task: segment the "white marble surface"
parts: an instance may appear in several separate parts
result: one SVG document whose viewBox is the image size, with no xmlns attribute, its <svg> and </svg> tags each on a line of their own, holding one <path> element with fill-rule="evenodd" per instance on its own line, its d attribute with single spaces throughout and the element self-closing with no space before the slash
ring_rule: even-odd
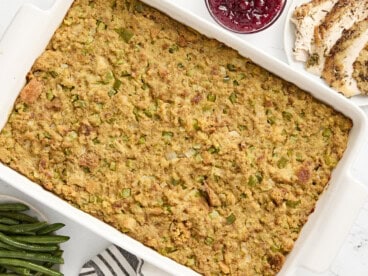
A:
<svg viewBox="0 0 368 276">
<path fill-rule="evenodd" d="M 339 253 L 332 264 L 329 270 L 322 274 L 324 276 L 364 276 L 368 275 L 368 201 L 357 219 Z M 291 1 L 289 0 L 283 15 L 275 24 L 265 31 L 256 34 L 248 35 L 239 35 L 243 39 L 255 45 L 259 48 L 286 62 L 286 58 L 283 47 L 283 29 L 287 9 Z M 108 244 L 108 242 L 100 238 L 88 230 L 79 228 L 78 224 L 68 221 L 67 223 L 80 241 L 88 242 L 89 246 L 88 251 L 84 248 L 80 247 L 75 254 L 69 255 L 74 257 L 71 261 L 66 263 L 73 263 L 75 267 L 69 267 L 67 275 L 74 275 L 77 271 L 78 267 L 82 264 L 84 260 Z M 0 39 L 16 12 L 23 3 L 31 3 L 36 5 L 43 9 L 46 9 L 53 5 L 54 0 L 0 0 Z M 198 14 L 203 18 L 213 22 L 213 20 L 206 10 L 204 0 L 172 0 L 178 5 L 184 8 L 189 9 L 194 13 Z M 25 197 L 5 183 L 0 181 L 0 193 L 6 193 Z M 145 275 L 165 275 L 162 273 L 154 270 L 150 267 Z M 45 210 L 52 218 L 63 221 L 59 214 Z M 368 172 L 366 175 L 359 175 L 359 179 L 368 179 Z M 76 247 L 68 249 L 75 252 Z M 364 174 L 364 169 L 358 171 Z M 364 111 L 368 114 L 368 108 Z M 366 165 L 362 163 L 362 168 Z M 300 276 L 308 276 L 306 274 Z M 319 252 L 314 253 L 319 255 Z"/>
</svg>

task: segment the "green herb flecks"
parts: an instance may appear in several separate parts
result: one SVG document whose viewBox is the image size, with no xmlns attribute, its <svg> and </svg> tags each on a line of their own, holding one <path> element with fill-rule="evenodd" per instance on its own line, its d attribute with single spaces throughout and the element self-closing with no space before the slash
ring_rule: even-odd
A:
<svg viewBox="0 0 368 276">
<path fill-rule="evenodd" d="M 251 175 L 248 180 L 248 185 L 251 186 L 256 186 L 254 185 L 258 184 L 258 182 L 255 176 Z"/>
<path fill-rule="evenodd" d="M 111 97 L 112 97 L 118 93 L 117 90 L 113 89 L 110 89 L 108 93 L 108 96 Z"/>
<path fill-rule="evenodd" d="M 133 32 L 125 28 L 116 28 L 115 31 L 119 36 L 125 43 L 129 43 L 132 38 L 133 38 L 134 34 Z"/>
<path fill-rule="evenodd" d="M 276 118 L 272 116 L 268 118 L 267 119 L 267 123 L 271 125 L 274 125 L 276 122 Z"/>
<path fill-rule="evenodd" d="M 282 169 L 286 167 L 288 163 L 288 159 L 284 157 L 282 157 L 278 160 L 277 165 L 277 167 L 280 169 Z"/>
<path fill-rule="evenodd" d="M 125 188 L 121 190 L 120 196 L 124 199 L 125 199 L 131 196 L 131 189 L 129 188 Z"/>
<path fill-rule="evenodd" d="M 211 246 L 213 244 L 214 240 L 212 237 L 207 236 L 204 241 L 206 245 Z"/>
<path fill-rule="evenodd" d="M 118 91 L 120 89 L 122 82 L 118 79 L 116 77 L 113 85 L 113 89 L 116 91 Z"/>
<path fill-rule="evenodd" d="M 234 91 L 229 97 L 230 102 L 233 104 L 235 104 L 237 101 L 237 95 Z"/>
<path fill-rule="evenodd" d="M 228 70 L 233 72 L 236 71 L 236 66 L 233 64 L 227 64 L 227 68 Z"/>
<path fill-rule="evenodd" d="M 216 154 L 220 152 L 220 148 L 213 145 L 208 149 L 208 152 L 212 154 Z"/>
<path fill-rule="evenodd" d="M 292 208 L 296 208 L 301 202 L 301 200 L 294 201 L 292 200 L 287 200 L 286 202 L 286 206 Z"/>
<path fill-rule="evenodd" d="M 216 95 L 211 93 L 207 95 L 207 100 L 210 102 L 215 102 L 216 100 Z"/>
<path fill-rule="evenodd" d="M 163 131 L 162 133 L 162 137 L 163 137 L 167 140 L 169 140 L 173 138 L 174 134 L 173 132 L 167 131 Z"/>
<path fill-rule="evenodd" d="M 178 51 L 179 50 L 179 46 L 175 44 L 174 44 L 170 47 L 169 48 L 169 53 L 173 54 L 174 53 Z"/>
<path fill-rule="evenodd" d="M 52 91 L 50 89 L 46 94 L 46 98 L 50 101 L 52 101 L 55 97 Z"/>
<path fill-rule="evenodd" d="M 332 135 L 332 130 L 329 128 L 324 128 L 322 132 L 322 136 L 326 138 L 330 138 Z"/>
<path fill-rule="evenodd" d="M 200 125 L 199 127 L 199 122 L 196 118 L 193 122 L 193 126 L 194 130 L 198 131 L 201 130 Z"/>
<path fill-rule="evenodd" d="M 229 225 L 233 224 L 236 220 L 236 216 L 232 213 L 227 217 L 226 216 L 226 221 L 227 225 Z"/>
<path fill-rule="evenodd" d="M 137 13 L 142 13 L 144 9 L 143 3 L 139 2 L 138 1 L 135 5 L 135 11 L 139 12 Z"/>
<path fill-rule="evenodd" d="M 146 143 L 146 136 L 144 135 L 140 137 L 138 141 L 138 144 L 142 145 Z"/>
<path fill-rule="evenodd" d="M 284 111 L 282 113 L 283 119 L 287 121 L 291 121 L 293 116 L 292 115 L 290 112 Z"/>
<path fill-rule="evenodd" d="M 52 78 L 54 78 L 58 77 L 59 74 L 55 71 L 50 71 L 48 72 Z"/>
</svg>

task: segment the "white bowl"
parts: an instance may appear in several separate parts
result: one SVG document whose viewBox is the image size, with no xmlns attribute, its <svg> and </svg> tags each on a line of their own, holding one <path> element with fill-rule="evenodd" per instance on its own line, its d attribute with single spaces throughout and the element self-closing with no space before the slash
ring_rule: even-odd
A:
<svg viewBox="0 0 368 276">
<path fill-rule="evenodd" d="M 7 203 L 21 203 L 27 205 L 29 208 L 29 210 L 22 212 L 30 216 L 35 217 L 40 221 L 48 221 L 47 216 L 39 210 L 27 202 L 24 201 L 18 198 L 8 195 L 0 194 L 0 204 Z"/>
</svg>

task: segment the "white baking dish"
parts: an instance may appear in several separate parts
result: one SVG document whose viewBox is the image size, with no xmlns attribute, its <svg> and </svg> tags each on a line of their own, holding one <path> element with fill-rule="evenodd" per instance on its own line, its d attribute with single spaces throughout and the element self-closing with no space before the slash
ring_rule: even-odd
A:
<svg viewBox="0 0 368 276">
<path fill-rule="evenodd" d="M 310 78 L 292 70 L 289 66 L 266 54 L 259 51 L 236 36 L 213 24 L 208 22 L 189 12 L 178 8 L 172 0 L 144 0 L 149 4 L 161 10 L 178 20 L 208 36 L 220 40 L 263 67 L 309 92 L 315 97 L 328 104 L 352 119 L 354 126 L 350 135 L 348 147 L 342 159 L 333 173 L 329 186 L 320 199 L 314 212 L 303 229 L 294 249 L 289 255 L 280 275 L 304 275 L 308 270 L 308 275 L 317 274 L 327 270 L 347 235 L 350 228 L 361 207 L 368 196 L 367 188 L 352 177 L 352 165 L 357 162 L 368 137 L 367 121 L 362 111 L 341 95 L 332 92 Z M 73 1 L 69 0 L 56 0 L 52 8 L 46 11 L 41 10 L 29 5 L 23 6 L 0 42 L 0 130 L 5 123 L 19 92 L 24 84 L 26 75 L 35 60 L 43 51 Z M 164 270 L 174 275 L 197 275 L 193 271 L 159 254 L 102 222 L 80 211 L 54 195 L 48 192 L 13 170 L 0 164 L 0 178 L 20 190 L 50 207 L 62 213 L 67 217 L 78 222 L 98 234 Z"/>
</svg>

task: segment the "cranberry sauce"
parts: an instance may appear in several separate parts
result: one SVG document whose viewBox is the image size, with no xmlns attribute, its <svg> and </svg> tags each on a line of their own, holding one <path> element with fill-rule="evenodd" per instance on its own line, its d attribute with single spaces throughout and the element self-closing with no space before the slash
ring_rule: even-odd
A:
<svg viewBox="0 0 368 276">
<path fill-rule="evenodd" d="M 225 27 L 236 32 L 247 33 L 255 32 L 266 27 L 276 19 L 282 10 L 286 0 L 207 0 L 207 4 L 214 18 Z"/>
</svg>

